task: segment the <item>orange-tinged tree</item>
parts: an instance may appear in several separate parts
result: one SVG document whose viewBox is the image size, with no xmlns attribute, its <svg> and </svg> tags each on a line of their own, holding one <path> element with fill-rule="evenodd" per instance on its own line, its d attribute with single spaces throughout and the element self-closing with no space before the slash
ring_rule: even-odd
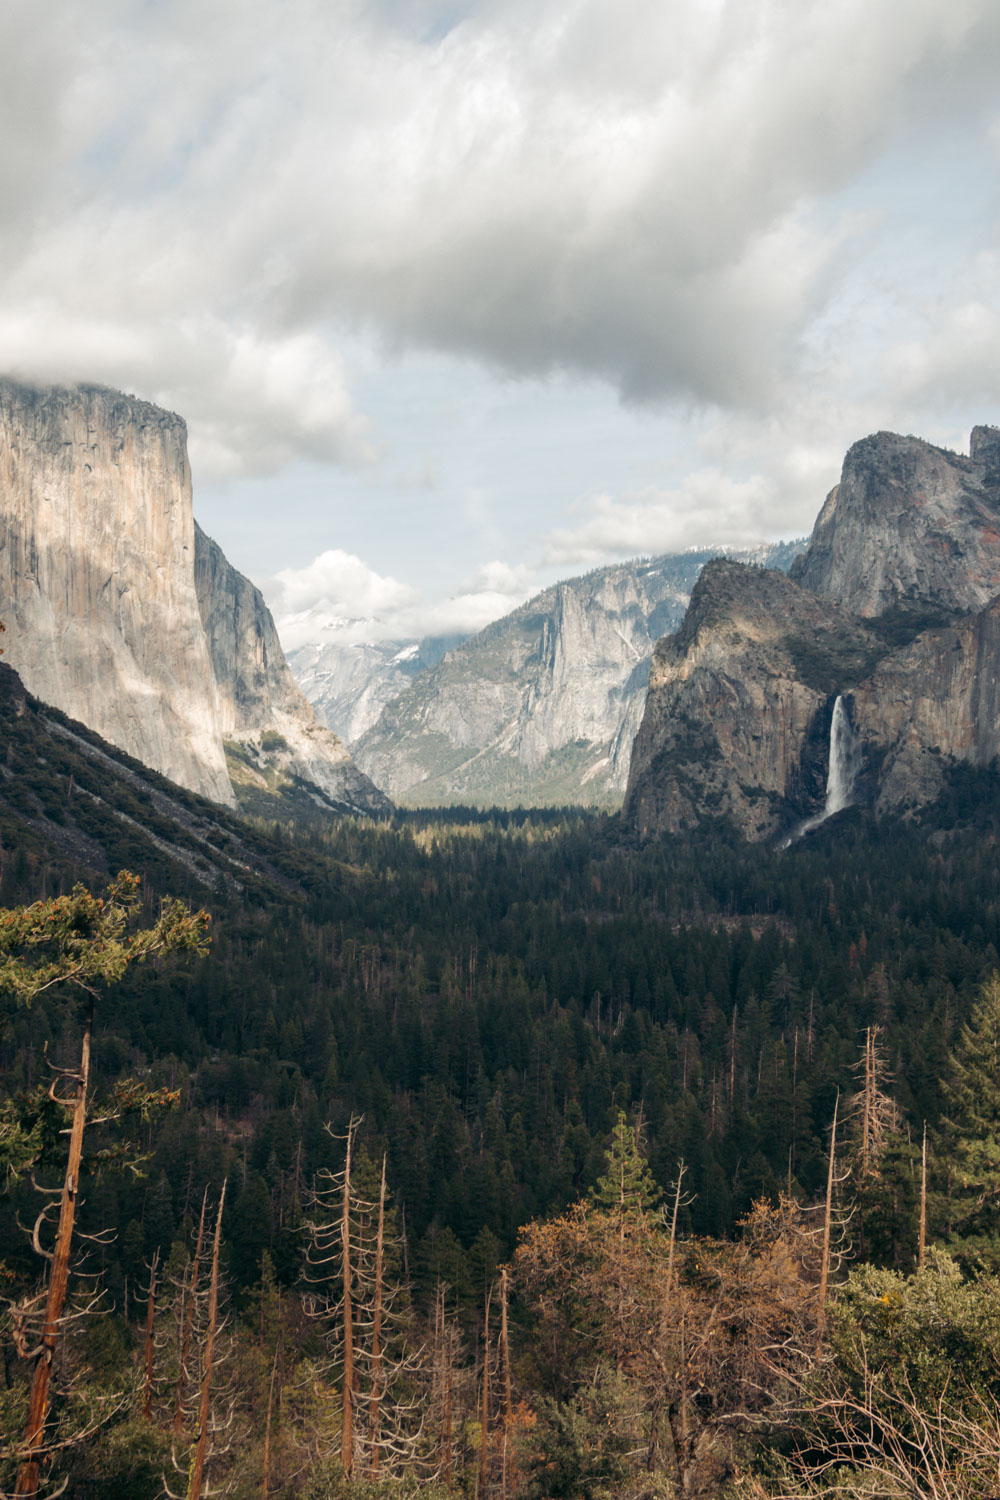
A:
<svg viewBox="0 0 1000 1500">
<path fill-rule="evenodd" d="M 207 946 L 207 913 L 193 913 L 182 901 L 163 900 L 157 920 L 147 928 L 136 925 L 141 909 L 139 878 L 123 870 L 100 897 L 78 884 L 69 895 L 0 912 L 0 992 L 19 1005 L 30 1005 L 39 995 L 58 986 L 80 993 L 83 1011 L 83 1032 L 79 1065 L 72 1070 L 58 1069 L 48 1097 L 68 1115 L 69 1146 L 53 1250 L 46 1252 L 48 1271 L 41 1324 L 31 1380 L 28 1413 L 14 1495 L 33 1496 L 38 1492 L 46 1449 L 45 1432 L 49 1412 L 51 1372 L 62 1329 L 69 1284 L 72 1243 L 78 1205 L 84 1134 L 88 1119 L 92 1033 L 96 999 L 103 988 L 120 980 L 131 965 L 171 952 L 203 953 Z M 123 1096 L 119 1102 L 126 1108 L 142 1107 L 143 1101 Z M 137 1092 L 125 1085 L 124 1096 Z M 39 1221 L 34 1234 L 38 1245 Z"/>
</svg>

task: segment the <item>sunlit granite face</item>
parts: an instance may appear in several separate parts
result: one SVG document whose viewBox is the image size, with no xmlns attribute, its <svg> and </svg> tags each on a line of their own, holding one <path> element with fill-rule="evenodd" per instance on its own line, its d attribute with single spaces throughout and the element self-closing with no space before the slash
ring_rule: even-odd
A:
<svg viewBox="0 0 1000 1500">
<path fill-rule="evenodd" d="M 829 496 L 817 520 L 808 548 L 792 567 L 792 578 L 861 616 L 876 617 L 895 607 L 924 605 L 965 612 L 981 609 L 1000 592 L 1000 475 L 997 471 L 996 429 L 979 427 L 973 431 L 970 458 L 941 449 L 916 438 L 880 432 L 855 444 L 846 455 L 840 483 Z"/>
<path fill-rule="evenodd" d="M 212 670 L 194 584 L 194 526 L 185 423 L 177 415 L 99 387 L 35 389 L 0 380 L 0 605 L 6 625 L 5 653 L 31 693 L 82 722 L 147 765 L 218 802 L 232 804 L 233 794 L 226 768 Z"/>
<path fill-rule="evenodd" d="M 353 764 L 339 739 L 321 725 L 295 686 L 261 596 L 195 527 L 185 425 L 181 417 L 101 387 L 37 389 L 0 379 L 0 616 L 6 625 L 5 656 L 30 691 L 175 782 L 224 805 L 236 805 L 223 742 L 251 743 L 265 786 L 268 769 L 317 789 L 320 801 L 367 810 L 385 810 L 387 802 Z"/>
</svg>

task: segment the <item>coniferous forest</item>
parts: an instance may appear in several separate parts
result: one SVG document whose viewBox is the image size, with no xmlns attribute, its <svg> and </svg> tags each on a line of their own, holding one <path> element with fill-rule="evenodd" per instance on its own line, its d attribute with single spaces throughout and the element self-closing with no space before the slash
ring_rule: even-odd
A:
<svg viewBox="0 0 1000 1500">
<path fill-rule="evenodd" d="M 138 861 L 127 818 L 100 831 L 109 874 L 83 871 L 43 827 L 4 821 L 0 907 L 3 1374 L 3 1493 L 107 1497 L 369 1497 L 394 1494 L 567 1497 L 851 1495 L 981 1497 L 1000 1492 L 1000 900 L 995 869 L 1000 806 L 994 775 L 962 772 L 931 817 L 878 824 L 854 808 L 785 851 L 743 845 L 721 829 L 639 846 L 612 817 L 571 812 L 407 814 L 391 822 L 262 823 L 244 832 L 258 862 L 243 881 L 209 892 L 184 865 Z"/>
</svg>

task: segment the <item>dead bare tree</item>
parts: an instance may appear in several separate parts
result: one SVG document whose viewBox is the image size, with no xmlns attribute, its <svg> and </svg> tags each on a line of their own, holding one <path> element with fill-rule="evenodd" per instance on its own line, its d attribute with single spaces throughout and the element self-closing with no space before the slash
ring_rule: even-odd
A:
<svg viewBox="0 0 1000 1500">
<path fill-rule="evenodd" d="M 429 1477 L 439 1478 L 447 1485 L 452 1482 L 455 1471 L 454 1438 L 456 1423 L 456 1411 L 462 1409 L 469 1395 L 470 1372 L 466 1367 L 463 1342 L 457 1319 L 447 1313 L 449 1287 L 439 1280 L 436 1289 L 431 1358 L 430 1384 L 426 1428 L 433 1436 L 430 1462 L 427 1466 Z"/>
<path fill-rule="evenodd" d="M 154 1372 L 154 1330 L 159 1252 L 156 1251 L 150 1265 L 147 1292 L 147 1306 L 144 1335 L 144 1356 L 143 1415 L 147 1422 L 152 1422 L 153 1412 Z"/>
<path fill-rule="evenodd" d="M 784 1481 L 768 1484 L 748 1476 L 742 1492 L 756 1500 L 798 1500 L 815 1497 L 863 1494 L 888 1500 L 989 1500 L 997 1494 L 1000 1481 L 1000 1403 L 992 1396 L 967 1394 L 964 1401 L 947 1388 L 930 1401 L 918 1397 L 907 1375 L 886 1367 L 875 1368 L 865 1359 L 855 1381 L 837 1386 L 830 1381 L 809 1402 L 797 1431 L 798 1446 L 787 1461 Z"/>
<path fill-rule="evenodd" d="M 176 1416 L 172 1417 L 173 1440 L 171 1457 L 174 1471 L 186 1480 L 183 1493 L 172 1490 L 165 1477 L 163 1483 L 167 1500 L 205 1500 L 224 1491 L 217 1474 L 211 1488 L 206 1477 L 210 1464 L 217 1471 L 221 1462 L 232 1452 L 239 1437 L 236 1421 L 237 1407 L 235 1391 L 219 1375 L 231 1351 L 227 1317 L 223 1310 L 224 1289 L 220 1268 L 222 1222 L 227 1184 L 224 1180 L 216 1212 L 207 1287 L 203 1293 L 195 1291 L 196 1279 L 193 1273 L 178 1323 L 181 1341 L 189 1339 L 189 1355 L 193 1364 L 194 1350 L 198 1350 L 200 1373 L 198 1384 L 183 1400 L 179 1437 L 175 1424 Z"/>
<path fill-rule="evenodd" d="M 927 1126 L 924 1120 L 921 1159 L 921 1173 L 917 1263 L 917 1270 L 922 1269 L 926 1250 L 927 1208 Z"/>
<path fill-rule="evenodd" d="M 325 1325 L 330 1369 L 339 1369 L 341 1401 L 340 1458 L 345 1473 L 372 1477 L 396 1471 L 416 1454 L 421 1431 L 420 1396 L 415 1377 L 422 1362 L 422 1350 L 412 1343 L 405 1283 L 389 1270 L 390 1257 L 398 1263 L 402 1242 L 390 1228 L 385 1160 L 377 1199 L 366 1198 L 358 1189 L 355 1153 L 360 1119 L 352 1116 L 344 1142 L 344 1165 L 340 1171 L 320 1171 L 311 1194 L 305 1226 L 308 1236 L 304 1274 L 306 1309 Z"/>
<path fill-rule="evenodd" d="M 179 1288 L 178 1322 L 179 1326 L 178 1354 L 172 1425 L 175 1435 L 183 1431 L 185 1405 L 196 1310 L 198 1306 L 199 1283 L 202 1267 L 208 1187 L 203 1195 L 193 1256 L 181 1280 Z"/>
<path fill-rule="evenodd" d="M 69 1152 L 60 1203 L 59 1221 L 54 1248 L 51 1252 L 43 1251 L 39 1239 L 39 1230 L 45 1215 L 45 1208 L 36 1222 L 33 1237 L 35 1247 L 49 1262 L 48 1286 L 39 1348 L 35 1360 L 24 1439 L 25 1458 L 17 1477 L 14 1494 L 19 1497 L 36 1495 L 40 1479 L 40 1463 L 44 1448 L 44 1432 L 49 1406 L 49 1389 L 54 1358 L 61 1330 L 69 1283 L 71 1247 L 77 1208 L 80 1172 L 89 1087 L 94 998 L 91 993 L 86 1009 L 79 1070 L 59 1070 L 59 1076 L 72 1085 L 72 1095 L 68 1101 L 57 1094 L 58 1077 L 51 1085 L 49 1098 L 71 1111 Z"/>
<path fill-rule="evenodd" d="M 63 1327 L 69 1289 L 73 1240 L 78 1209 L 84 1134 L 88 1122 L 92 1035 L 96 998 L 103 987 L 120 979 L 130 965 L 170 951 L 206 952 L 206 913 L 193 914 L 182 902 L 164 900 L 158 920 L 148 929 L 131 928 L 141 906 L 139 878 L 122 870 L 101 898 L 77 885 L 70 894 L 20 908 L 0 911 L 0 990 L 26 1006 L 45 991 L 62 986 L 83 996 L 82 1036 L 79 1066 L 56 1071 L 49 1098 L 69 1115 L 69 1147 L 62 1185 L 55 1242 L 50 1251 L 42 1248 L 38 1233 L 46 1217 L 45 1209 L 36 1224 L 32 1241 L 48 1263 L 44 1310 L 34 1361 L 20 1463 L 13 1493 L 19 1498 L 38 1494 L 50 1406 L 52 1371 Z M 134 1091 L 147 1105 L 153 1096 L 140 1088 Z M 69 1095 L 59 1093 L 60 1083 L 69 1086 Z"/>
</svg>

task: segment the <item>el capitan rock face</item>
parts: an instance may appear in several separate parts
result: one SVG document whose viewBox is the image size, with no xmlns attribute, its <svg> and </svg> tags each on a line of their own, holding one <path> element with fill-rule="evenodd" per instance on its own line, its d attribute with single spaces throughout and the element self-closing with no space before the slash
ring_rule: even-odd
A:
<svg viewBox="0 0 1000 1500">
<path fill-rule="evenodd" d="M 991 765 L 1000 753 L 1000 430 L 974 429 L 968 458 L 884 432 L 855 445 L 846 456 L 842 480 L 822 508 L 806 553 L 792 565 L 790 578 L 718 562 L 705 569 L 680 632 L 656 646 L 644 719 L 633 753 L 625 815 L 639 833 L 673 832 L 723 814 L 749 839 L 774 838 L 823 808 L 833 702 L 842 693 L 857 742 L 859 769 L 855 796 L 884 814 L 926 805 L 940 793 L 949 764 Z"/>
<path fill-rule="evenodd" d="M 102 387 L 36 388 L 0 379 L 0 616 L 6 625 L 5 656 L 35 697 L 61 710 L 172 781 L 228 806 L 237 802 L 227 765 L 225 738 L 262 751 L 262 737 L 271 736 L 254 774 L 269 784 L 277 777 L 306 784 L 318 802 L 380 811 L 389 805 L 353 765 L 337 738 L 320 726 L 295 687 L 261 597 L 194 525 L 185 423 L 176 415 Z"/>
<path fill-rule="evenodd" d="M 5 654 L 30 691 L 169 778 L 220 803 L 233 804 L 219 724 L 210 659 L 194 586 L 194 528 L 185 423 L 171 412 L 99 387 L 36 389 L 0 379 L 0 609 L 6 625 Z"/>
</svg>

